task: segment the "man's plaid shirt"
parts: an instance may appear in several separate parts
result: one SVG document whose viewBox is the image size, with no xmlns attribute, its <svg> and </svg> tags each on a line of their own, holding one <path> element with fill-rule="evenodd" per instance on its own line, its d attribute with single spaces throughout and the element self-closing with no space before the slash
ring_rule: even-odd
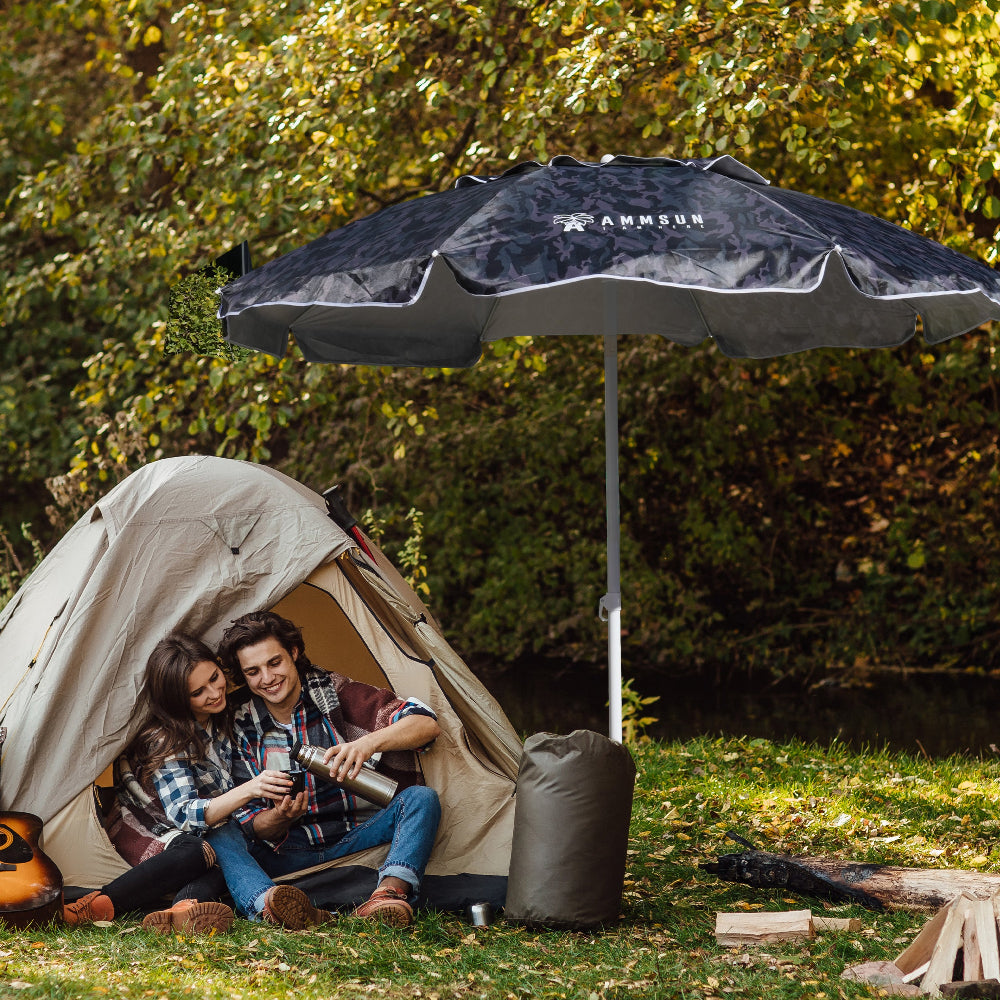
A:
<svg viewBox="0 0 1000 1000">
<path fill-rule="evenodd" d="M 232 766 L 233 744 L 225 735 L 210 729 L 203 731 L 207 752 L 206 759 L 198 760 L 180 756 L 168 759 L 153 775 L 153 782 L 167 817 L 174 826 L 183 831 L 198 834 L 204 833 L 209 827 L 205 820 L 205 812 L 210 800 L 233 787 Z"/>
<path fill-rule="evenodd" d="M 293 711 L 290 730 L 276 723 L 259 697 L 253 696 L 237 709 L 235 721 L 236 745 L 233 761 L 234 784 L 242 784 L 265 769 L 289 770 L 291 746 L 297 741 L 324 749 L 359 738 L 363 734 L 383 728 L 409 715 L 423 715 L 436 718 L 432 710 L 415 699 L 400 699 L 391 691 L 374 687 L 318 668 L 301 671 L 302 693 Z M 304 834 L 309 846 L 319 849 L 335 843 L 359 824 L 356 799 L 337 784 L 317 778 L 307 772 L 305 777 L 308 800 L 307 811 L 289 830 L 298 839 Z M 258 798 L 233 813 L 234 817 L 250 832 L 255 817 L 271 804 Z M 273 850 L 279 848 L 277 843 L 265 841 Z"/>
</svg>

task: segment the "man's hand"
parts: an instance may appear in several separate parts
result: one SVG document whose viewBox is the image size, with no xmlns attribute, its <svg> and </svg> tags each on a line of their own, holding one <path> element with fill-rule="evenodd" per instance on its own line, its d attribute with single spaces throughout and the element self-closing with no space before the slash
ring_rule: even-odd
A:
<svg viewBox="0 0 1000 1000">
<path fill-rule="evenodd" d="M 324 763 L 329 765 L 331 778 L 335 781 L 356 778 L 362 766 L 378 749 L 372 746 L 372 733 L 354 741 L 337 745 L 327 750 L 324 756 Z"/>
<path fill-rule="evenodd" d="M 437 721 L 425 715 L 409 715 L 384 728 L 365 735 L 357 740 L 331 747 L 324 754 L 324 762 L 331 768 L 331 777 L 334 781 L 357 777 L 363 763 L 378 751 L 415 750 L 433 741 L 441 733 Z"/>
<path fill-rule="evenodd" d="M 297 819 L 306 813 L 308 804 L 308 797 L 306 792 L 301 792 L 293 798 L 287 795 L 276 801 L 273 808 L 265 810 L 257 814 L 253 822 L 254 833 L 259 838 L 269 840 L 280 840 L 287 832 L 291 824 Z"/>
</svg>

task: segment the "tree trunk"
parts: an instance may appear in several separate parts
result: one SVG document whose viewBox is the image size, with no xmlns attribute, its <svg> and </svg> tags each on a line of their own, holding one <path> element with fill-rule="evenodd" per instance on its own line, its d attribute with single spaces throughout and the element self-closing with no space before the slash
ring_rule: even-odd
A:
<svg viewBox="0 0 1000 1000">
<path fill-rule="evenodd" d="M 700 867 L 727 881 L 743 883 L 758 888 L 779 888 L 843 902 L 854 902 L 872 909 L 935 910 L 947 903 L 963 891 L 974 898 L 987 898 L 1000 890 L 1000 874 L 950 869 L 920 869 L 847 862 L 834 858 L 778 855 L 760 851 L 747 851 L 741 853 L 720 856 L 716 862 L 703 863 Z"/>
</svg>

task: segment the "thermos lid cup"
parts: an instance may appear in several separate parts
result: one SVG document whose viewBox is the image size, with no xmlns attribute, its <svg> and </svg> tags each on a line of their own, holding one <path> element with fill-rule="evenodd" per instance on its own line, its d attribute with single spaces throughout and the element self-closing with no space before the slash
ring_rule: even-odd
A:
<svg viewBox="0 0 1000 1000">
<path fill-rule="evenodd" d="M 491 925 L 495 919 L 495 915 L 493 907 L 489 902 L 479 902 L 469 905 L 466 909 L 466 915 L 469 923 L 475 926 L 483 927 Z"/>
</svg>

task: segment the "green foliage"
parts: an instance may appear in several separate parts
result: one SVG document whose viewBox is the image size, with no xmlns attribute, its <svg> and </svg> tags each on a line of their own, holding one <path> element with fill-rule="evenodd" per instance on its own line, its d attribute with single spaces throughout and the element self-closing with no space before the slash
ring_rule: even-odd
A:
<svg viewBox="0 0 1000 1000">
<path fill-rule="evenodd" d="M 189 353 L 217 358 L 227 362 L 245 361 L 253 354 L 249 350 L 230 344 L 223 339 L 220 321 L 217 317 L 218 301 L 218 290 L 232 279 L 229 272 L 214 264 L 174 283 L 169 292 L 168 318 L 163 349 L 166 355 Z"/>
<path fill-rule="evenodd" d="M 5 531 L 0 526 L 0 611 L 8 603 L 20 587 L 27 579 L 35 565 L 40 562 L 44 555 L 40 543 L 33 535 L 29 525 L 23 523 L 20 527 L 21 537 L 30 547 L 33 559 L 32 564 L 22 560 Z"/>
<path fill-rule="evenodd" d="M 367 533 L 393 562 L 406 581 L 421 598 L 427 600 L 430 596 L 430 590 L 426 580 L 428 573 L 424 544 L 423 513 L 411 507 L 406 513 L 402 525 L 390 525 L 392 516 L 389 512 L 377 513 L 369 509 L 363 512 L 360 521 Z M 396 540 L 403 538 L 401 544 Z"/>
<path fill-rule="evenodd" d="M 621 691 L 622 699 L 622 719 L 623 741 L 626 745 L 632 745 L 650 742 L 650 738 L 646 731 L 649 726 L 654 725 L 659 721 L 656 717 L 645 714 L 647 707 L 660 699 L 660 695 L 643 696 L 633 688 L 634 679 L 628 678 L 623 682 Z"/>
<path fill-rule="evenodd" d="M 1000 37 L 993 0 L 932 3 L 581 3 L 576 0 L 396 3 L 368 0 L 309 6 L 253 0 L 222 6 L 70 0 L 58 9 L 33 1 L 5 5 L 0 67 L 0 519 L 22 560 L 30 554 L 15 525 L 30 518 L 48 545 L 60 526 L 37 528 L 54 485 L 65 524 L 139 463 L 200 451 L 270 463 L 318 489 L 341 480 L 349 505 L 387 521 L 389 548 L 419 545 L 411 570 L 433 596 L 458 647 L 481 664 L 539 655 L 600 663 L 604 636 L 595 611 L 604 586 L 601 355 L 589 342 L 500 343 L 469 373 L 311 367 L 297 358 L 238 357 L 214 338 L 214 281 L 180 277 L 246 235 L 261 262 L 387 204 L 446 187 L 462 172 L 494 173 L 519 160 L 553 154 L 736 155 L 782 185 L 849 202 L 990 261 L 996 260 L 1000 165 L 996 150 Z M 628 675 L 759 671 L 807 676 L 837 666 L 930 664 L 994 670 L 999 544 L 991 513 L 996 494 L 996 336 L 976 335 L 935 350 L 829 355 L 736 365 L 712 352 L 628 340 L 621 361 L 625 658 Z M 419 538 L 399 512 L 423 510 Z"/>
</svg>

